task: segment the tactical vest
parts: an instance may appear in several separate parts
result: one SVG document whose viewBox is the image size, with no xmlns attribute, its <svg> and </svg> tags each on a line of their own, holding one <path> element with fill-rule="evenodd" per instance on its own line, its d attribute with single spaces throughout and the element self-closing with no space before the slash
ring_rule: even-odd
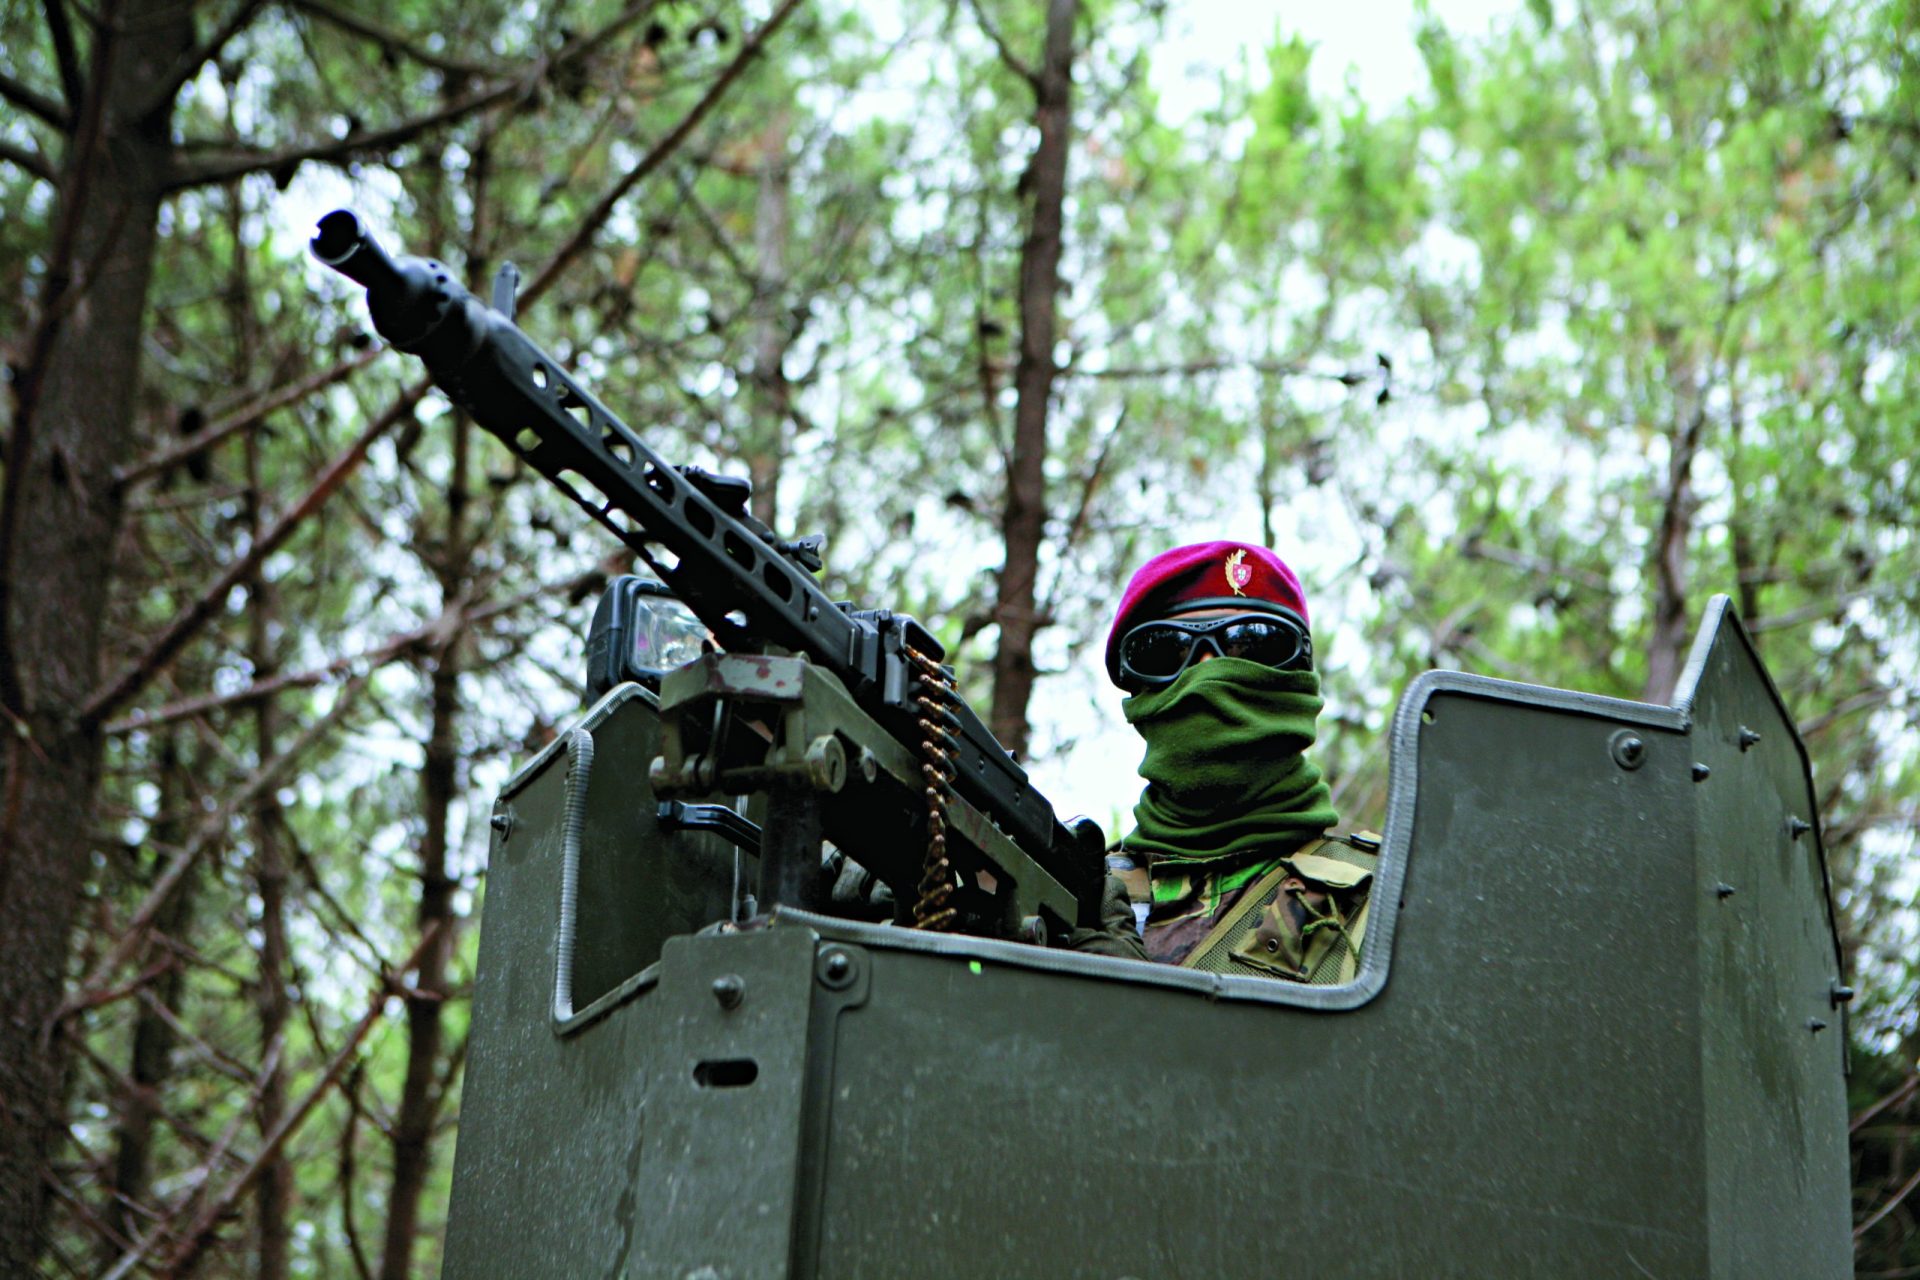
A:
<svg viewBox="0 0 1920 1280">
<path fill-rule="evenodd" d="M 1379 837 L 1369 832 L 1323 836 L 1280 860 L 1274 869 L 1247 888 L 1180 965 L 1212 972 L 1272 977 L 1312 985 L 1334 985 L 1352 980 L 1358 971 L 1371 887 L 1378 859 Z"/>
</svg>

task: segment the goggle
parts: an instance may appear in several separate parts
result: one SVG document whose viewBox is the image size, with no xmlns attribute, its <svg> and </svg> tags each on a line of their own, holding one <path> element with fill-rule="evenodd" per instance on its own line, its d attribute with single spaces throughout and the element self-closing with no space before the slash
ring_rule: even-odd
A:
<svg viewBox="0 0 1920 1280">
<path fill-rule="evenodd" d="M 1216 656 L 1242 658 L 1279 669 L 1309 669 L 1312 665 L 1312 640 L 1304 624 L 1276 614 L 1252 613 L 1187 621 L 1163 619 L 1146 622 L 1129 631 L 1118 646 L 1119 683 L 1127 690 L 1168 684 L 1186 670 L 1204 646 Z"/>
</svg>

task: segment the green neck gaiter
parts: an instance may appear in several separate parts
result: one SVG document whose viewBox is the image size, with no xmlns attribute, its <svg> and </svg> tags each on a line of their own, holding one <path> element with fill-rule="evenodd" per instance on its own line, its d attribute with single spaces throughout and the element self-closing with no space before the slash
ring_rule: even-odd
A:
<svg viewBox="0 0 1920 1280">
<path fill-rule="evenodd" d="M 1335 825 L 1338 819 L 1320 770 L 1302 755 L 1315 739 L 1315 721 L 1323 705 L 1317 672 L 1279 670 L 1245 659 L 1221 657 L 1195 664 L 1165 688 L 1131 696 L 1121 704 L 1126 718 L 1145 739 L 1147 750 L 1139 771 L 1148 784 L 1134 810 L 1136 829 L 1124 840 L 1125 848 L 1156 860 L 1198 862 L 1235 858 L 1268 849 L 1280 854 Z"/>
</svg>

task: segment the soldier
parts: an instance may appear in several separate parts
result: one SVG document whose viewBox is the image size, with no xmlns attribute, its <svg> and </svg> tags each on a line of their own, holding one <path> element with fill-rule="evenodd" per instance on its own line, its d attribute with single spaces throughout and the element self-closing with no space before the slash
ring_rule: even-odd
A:
<svg viewBox="0 0 1920 1280">
<path fill-rule="evenodd" d="M 1146 742 L 1140 773 L 1147 783 L 1134 810 L 1135 826 L 1118 844 L 1108 864 L 1128 888 L 1150 960 L 1219 972 L 1271 976 L 1315 985 L 1349 981 L 1357 970 L 1379 840 L 1368 835 L 1331 836 L 1337 818 L 1326 781 L 1306 755 L 1322 705 L 1303 593 L 1298 577 L 1267 548 L 1228 540 L 1178 547 L 1146 562 L 1126 587 L 1105 651 L 1109 676 L 1127 693 L 1123 713 Z"/>
</svg>

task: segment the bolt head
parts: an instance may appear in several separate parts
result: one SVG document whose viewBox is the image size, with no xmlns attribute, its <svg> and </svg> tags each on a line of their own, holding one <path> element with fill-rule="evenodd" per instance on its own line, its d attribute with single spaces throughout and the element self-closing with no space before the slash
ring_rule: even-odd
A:
<svg viewBox="0 0 1920 1280">
<path fill-rule="evenodd" d="M 1614 733 L 1609 740 L 1609 751 L 1612 759 L 1621 769 L 1634 770 L 1639 768 L 1645 763 L 1648 753 L 1648 745 L 1645 739 L 1635 731 L 1623 729 Z"/>
<path fill-rule="evenodd" d="M 856 968 L 853 956 L 843 949 L 835 947 L 823 953 L 818 963 L 817 973 L 823 985 L 835 990 L 844 989 L 852 984 L 856 976 Z"/>
<path fill-rule="evenodd" d="M 726 974 L 714 979 L 711 988 L 715 999 L 723 1009 L 731 1010 L 739 1006 L 744 998 L 744 980 L 737 974 Z"/>
</svg>

